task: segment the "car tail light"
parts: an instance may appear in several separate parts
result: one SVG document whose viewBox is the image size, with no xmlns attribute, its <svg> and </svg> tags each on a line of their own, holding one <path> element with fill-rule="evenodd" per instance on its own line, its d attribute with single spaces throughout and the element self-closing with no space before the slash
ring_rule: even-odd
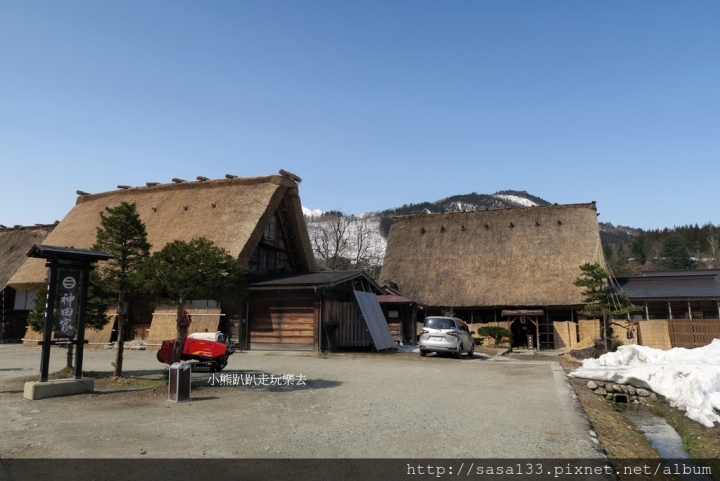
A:
<svg viewBox="0 0 720 481">
<path fill-rule="evenodd" d="M 421 334 L 426 334 L 430 332 L 431 331 L 423 329 L 420 334 L 423 335 Z"/>
<path fill-rule="evenodd" d="M 451 336 L 457 337 L 459 336 L 457 332 L 447 332 L 444 334 Z"/>
</svg>

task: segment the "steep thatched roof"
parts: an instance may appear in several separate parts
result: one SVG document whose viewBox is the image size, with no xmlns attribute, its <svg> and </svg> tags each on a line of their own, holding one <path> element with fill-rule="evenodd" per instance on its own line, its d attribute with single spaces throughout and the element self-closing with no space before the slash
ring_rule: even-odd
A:
<svg viewBox="0 0 720 481">
<path fill-rule="evenodd" d="M 54 225 L 19 226 L 12 228 L 0 228 L 0 291 L 6 287 L 11 277 L 27 259 L 27 254 L 34 244 L 38 243 L 42 243 L 49 233 L 56 226 Z"/>
<path fill-rule="evenodd" d="M 582 303 L 580 291 L 572 283 L 580 274 L 579 265 L 588 262 L 602 262 L 595 203 L 453 213 L 429 214 L 396 217 L 392 221 L 381 278 L 395 282 L 405 294 L 430 306 L 466 307 L 477 306 L 532 306 L 577 305 Z"/>
<path fill-rule="evenodd" d="M 296 181 L 282 174 L 264 177 L 242 178 L 229 175 L 227 179 L 186 182 L 176 178 L 171 184 L 148 183 L 148 186 L 129 188 L 122 186 L 117 190 L 93 195 L 81 193 L 74 207 L 45 240 L 45 244 L 64 247 L 89 248 L 95 243 L 97 229 L 100 225 L 100 213 L 124 201 L 136 204 L 139 215 L 147 227 L 148 239 L 154 252 L 173 240 L 188 240 L 204 236 L 237 257 L 242 265 L 246 265 L 276 209 L 288 227 L 288 240 L 302 271 L 315 270 L 315 263 L 298 195 Z M 41 283 L 47 274 L 43 259 L 28 259 L 9 281 L 16 288 L 31 289 Z"/>
</svg>

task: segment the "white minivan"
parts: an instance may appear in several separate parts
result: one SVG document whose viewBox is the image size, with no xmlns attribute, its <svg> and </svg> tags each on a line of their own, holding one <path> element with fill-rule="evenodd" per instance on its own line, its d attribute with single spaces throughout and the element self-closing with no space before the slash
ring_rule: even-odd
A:
<svg viewBox="0 0 720 481">
<path fill-rule="evenodd" d="M 421 356 L 426 356 L 428 352 L 435 352 L 439 354 L 446 353 L 452 353 L 456 358 L 460 358 L 463 353 L 467 353 L 469 359 L 474 357 L 474 340 L 465 321 L 452 317 L 429 317 L 425 319 L 424 325 L 419 338 L 419 350 Z"/>
</svg>

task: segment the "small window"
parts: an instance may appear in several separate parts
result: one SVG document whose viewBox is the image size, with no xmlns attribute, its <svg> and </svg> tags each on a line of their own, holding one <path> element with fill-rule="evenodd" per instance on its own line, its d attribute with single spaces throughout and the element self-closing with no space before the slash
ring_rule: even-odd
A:
<svg viewBox="0 0 720 481">
<path fill-rule="evenodd" d="M 18 290 L 15 294 L 14 310 L 33 310 L 35 307 L 35 303 L 36 291 L 32 291 Z"/>
<path fill-rule="evenodd" d="M 277 221 L 275 216 L 273 216 L 270 221 L 269 225 L 266 229 L 264 233 L 264 238 L 269 241 L 274 242 L 276 238 L 276 227 Z"/>
</svg>

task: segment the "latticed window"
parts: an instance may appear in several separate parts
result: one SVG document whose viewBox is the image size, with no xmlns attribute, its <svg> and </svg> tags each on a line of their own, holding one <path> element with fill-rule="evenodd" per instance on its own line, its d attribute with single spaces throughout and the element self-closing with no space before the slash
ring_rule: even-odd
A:
<svg viewBox="0 0 720 481">
<path fill-rule="evenodd" d="M 270 223 L 266 229 L 264 233 L 264 239 L 268 241 L 274 242 L 276 238 L 276 234 L 277 220 L 275 216 L 273 216 L 270 221 Z"/>
</svg>

